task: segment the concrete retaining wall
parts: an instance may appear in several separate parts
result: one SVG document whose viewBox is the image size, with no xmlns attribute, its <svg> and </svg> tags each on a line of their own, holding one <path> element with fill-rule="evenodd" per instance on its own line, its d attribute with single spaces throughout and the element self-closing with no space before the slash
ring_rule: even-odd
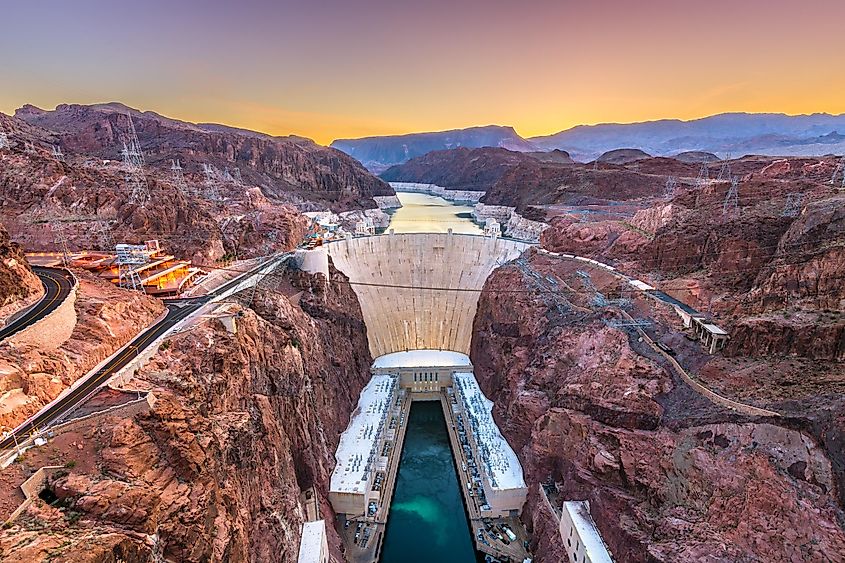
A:
<svg viewBox="0 0 845 563">
<path fill-rule="evenodd" d="M 8 341 L 17 347 L 30 346 L 37 346 L 41 349 L 50 350 L 58 348 L 69 339 L 77 323 L 77 316 L 75 308 L 75 304 L 78 288 L 78 281 L 74 280 L 74 284 L 69 294 L 59 306 L 49 314 L 32 325 L 9 337 Z"/>
<path fill-rule="evenodd" d="M 23 483 L 20 487 L 25 499 L 12 513 L 5 522 L 10 524 L 29 506 L 44 488 L 49 478 L 57 471 L 65 466 L 45 466 L 36 471 L 32 476 Z"/>
</svg>

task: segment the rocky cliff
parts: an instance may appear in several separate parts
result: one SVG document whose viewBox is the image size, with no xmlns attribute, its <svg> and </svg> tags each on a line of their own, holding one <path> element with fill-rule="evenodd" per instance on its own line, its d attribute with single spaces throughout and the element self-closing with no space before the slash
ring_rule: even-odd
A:
<svg viewBox="0 0 845 563">
<path fill-rule="evenodd" d="M 813 412 L 794 404 L 789 411 L 797 418 L 761 420 L 744 417 L 711 403 L 668 370 L 668 364 L 631 329 L 616 329 L 602 322 L 613 309 L 597 306 L 574 266 L 534 254 L 524 265 L 504 265 L 488 279 L 478 305 L 471 355 L 479 382 L 487 396 L 495 398 L 494 418 L 521 460 L 530 492 L 525 520 L 533 528 L 537 562 L 564 560 L 555 522 L 539 497 L 538 484 L 554 482 L 565 500 L 587 499 L 604 539 L 618 561 L 834 561 L 845 549 L 845 515 L 837 498 L 842 486 L 841 457 L 828 435 L 841 436 L 842 425 L 829 418 L 839 407 L 816 389 Z M 555 296 L 532 291 L 538 279 L 556 279 L 556 287 L 568 288 Z M 635 299 L 632 309 L 642 315 L 652 306 Z M 706 361 L 703 355 L 690 349 L 684 362 Z M 788 408 L 770 397 L 762 403 Z M 841 376 L 827 382 L 841 387 Z M 661 318 L 660 311 L 650 311 L 653 319 Z M 667 332 L 663 337 L 676 342 Z"/>
<path fill-rule="evenodd" d="M 152 112 L 141 112 L 117 103 L 91 105 L 61 104 L 52 112 L 26 105 L 14 114 L 18 119 L 52 132 L 65 153 L 119 160 L 121 143 L 126 140 L 129 129 L 128 114 L 132 115 L 142 149 L 149 166 L 168 173 L 172 159 L 179 158 L 188 174 L 200 176 L 202 163 L 213 165 L 221 175 L 228 169 L 238 168 L 244 183 L 249 186 L 259 186 L 266 196 L 283 201 L 304 204 L 310 202 L 322 208 L 327 206 L 337 212 L 361 208 L 377 208 L 372 196 L 394 195 L 389 186 L 367 172 L 358 162 L 339 151 L 320 146 L 307 139 L 296 137 L 274 137 L 260 133 L 212 124 L 195 124 L 167 118 Z"/>
<path fill-rule="evenodd" d="M 336 445 L 370 373 L 366 331 L 356 297 L 340 273 L 331 269 L 331 283 L 295 271 L 277 275 L 263 284 L 251 306 L 229 304 L 227 313 L 236 315 L 237 333 L 230 333 L 212 316 L 170 339 L 128 385 L 153 390 L 158 400 L 148 413 L 126 418 L 110 416 L 75 441 L 92 459 L 74 464 L 48 484 L 58 500 L 56 510 L 35 505 L 0 540 L 0 545 L 19 560 L 36 561 L 48 554 L 69 561 L 147 560 L 206 561 L 295 561 L 305 509 L 302 492 L 314 486 L 320 498 L 325 500 Z M 337 560 L 343 559 L 328 504 L 321 499 L 318 510 L 328 523 L 330 548 Z M 52 544 L 40 538 L 38 530 L 48 522 L 52 525 Z M 79 543 L 81 537 L 89 537 L 97 552 L 88 553 L 88 542 Z M 73 460 L 81 454 L 72 449 L 66 455 Z M 109 546 L 102 555 L 101 543 Z"/>
<path fill-rule="evenodd" d="M 306 228 L 306 221 L 295 208 L 264 194 L 271 189 L 239 185 L 231 181 L 219 181 L 215 187 L 222 199 L 210 202 L 206 192 L 207 188 L 198 174 L 187 173 L 185 186 L 179 188 L 165 168 L 148 167 L 146 181 L 152 200 L 143 206 L 132 202 L 121 165 L 85 153 L 71 154 L 71 150 L 105 151 L 105 146 L 86 142 L 83 133 L 51 133 L 14 118 L 5 120 L 19 128 L 12 138 L 14 146 L 0 152 L 0 215 L 17 240 L 29 251 L 56 249 L 56 241 L 47 221 L 61 222 L 71 251 L 83 249 L 101 249 L 118 242 L 138 243 L 148 239 L 160 239 L 165 249 L 181 258 L 189 258 L 200 264 L 209 264 L 223 257 L 246 258 L 290 249 L 300 241 Z M 54 158 L 49 141 L 63 141 L 70 146 L 63 162 Z M 108 119 L 127 119 L 123 113 L 109 113 Z M 171 156 L 179 158 L 180 152 L 174 148 Z"/>
<path fill-rule="evenodd" d="M 11 241 L 9 235 L 4 226 L 0 223 L 0 319 L 5 319 L 14 313 L 34 302 L 43 294 L 42 284 L 38 278 L 32 271 L 19 244 Z"/>
<path fill-rule="evenodd" d="M 68 339 L 55 349 L 47 349 L 37 344 L 19 345 L 7 340 L 0 345 L 0 426 L 15 427 L 49 403 L 77 380 L 155 321 L 166 310 L 162 302 L 137 292 L 124 290 L 82 272 L 77 272 L 80 280 L 75 303 L 77 321 Z"/>
</svg>

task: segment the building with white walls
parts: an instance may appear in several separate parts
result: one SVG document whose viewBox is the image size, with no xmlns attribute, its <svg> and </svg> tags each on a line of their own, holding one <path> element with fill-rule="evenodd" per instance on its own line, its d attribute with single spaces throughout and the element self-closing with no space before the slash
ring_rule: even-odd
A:
<svg viewBox="0 0 845 563">
<path fill-rule="evenodd" d="M 480 389 L 473 373 L 456 373 L 452 375 L 457 406 L 456 412 L 460 414 L 467 440 L 472 451 L 472 456 L 478 468 L 487 508 L 482 507 L 482 515 L 492 517 L 518 516 L 527 498 L 527 487 L 524 481 L 522 469 L 516 454 L 501 433 L 492 417 L 493 402 L 486 398 Z"/>
<path fill-rule="evenodd" d="M 381 490 L 373 490 L 372 484 L 376 471 L 385 469 L 388 459 L 382 455 L 384 440 L 392 440 L 393 430 L 388 429 L 387 420 L 388 413 L 396 400 L 397 387 L 396 378 L 390 375 L 374 375 L 361 392 L 357 408 L 353 413 L 347 429 L 342 433 L 335 457 L 337 462 L 331 478 L 329 496 L 330 501 L 336 513 L 345 514 L 349 517 L 357 517 L 366 516 L 371 502 L 379 503 Z"/>
<path fill-rule="evenodd" d="M 319 521 L 304 522 L 301 531 L 301 538 L 298 556 L 297 563 L 329 563 L 330 560 L 326 533 L 325 520 L 317 520 Z"/>
<path fill-rule="evenodd" d="M 574 563 L 613 563 L 613 560 L 591 516 L 588 501 L 565 501 L 563 504 L 559 528 L 562 540 L 570 561 Z"/>
</svg>

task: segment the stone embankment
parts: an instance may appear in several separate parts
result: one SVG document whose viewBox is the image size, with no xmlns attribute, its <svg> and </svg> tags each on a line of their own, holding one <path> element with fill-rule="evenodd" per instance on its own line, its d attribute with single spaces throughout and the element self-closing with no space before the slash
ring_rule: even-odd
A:
<svg viewBox="0 0 845 563">
<path fill-rule="evenodd" d="M 429 184 L 405 182 L 391 182 L 390 184 L 393 189 L 398 192 L 403 192 L 424 193 L 440 197 L 449 201 L 464 203 L 477 203 L 486 193 L 482 191 L 455 190 L 445 187 Z"/>
</svg>

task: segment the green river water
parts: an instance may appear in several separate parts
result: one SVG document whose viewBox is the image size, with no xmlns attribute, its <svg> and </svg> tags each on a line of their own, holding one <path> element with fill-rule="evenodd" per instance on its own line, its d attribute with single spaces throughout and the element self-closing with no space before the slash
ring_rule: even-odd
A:
<svg viewBox="0 0 845 563">
<path fill-rule="evenodd" d="M 392 504 L 381 556 L 381 563 L 475 563 L 476 557 L 460 490 L 443 412 L 439 401 L 414 402 L 411 408 Z"/>
</svg>

